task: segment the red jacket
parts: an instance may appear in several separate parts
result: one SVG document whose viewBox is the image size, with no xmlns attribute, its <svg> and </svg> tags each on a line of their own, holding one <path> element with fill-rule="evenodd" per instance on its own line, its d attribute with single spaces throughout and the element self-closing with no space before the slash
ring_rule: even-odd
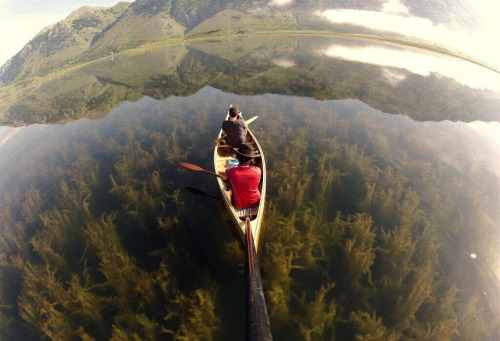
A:
<svg viewBox="0 0 500 341">
<path fill-rule="evenodd" d="M 239 166 L 228 170 L 227 177 L 231 185 L 235 206 L 242 208 L 251 207 L 256 205 L 260 202 L 261 195 L 258 188 L 261 178 L 261 169 L 257 167 L 251 167 L 239 165 Z"/>
</svg>

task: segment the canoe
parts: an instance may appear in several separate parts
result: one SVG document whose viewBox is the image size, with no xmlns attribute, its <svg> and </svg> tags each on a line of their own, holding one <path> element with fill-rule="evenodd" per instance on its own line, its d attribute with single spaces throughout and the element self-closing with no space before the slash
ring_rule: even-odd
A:
<svg viewBox="0 0 500 341">
<path fill-rule="evenodd" d="M 250 215 L 250 227 L 254 241 L 256 251 L 258 253 L 260 236 L 260 231 L 263 218 L 266 193 L 266 167 L 264 155 L 262 149 L 254 135 L 250 129 L 248 129 L 247 138 L 247 142 L 251 143 L 258 151 L 260 157 L 256 158 L 256 166 L 262 170 L 262 178 L 259 187 L 261 198 L 259 205 L 251 208 L 243 209 L 238 208 L 233 205 L 231 199 L 231 190 L 225 191 L 225 184 L 221 178 L 217 177 L 217 184 L 224 204 L 227 208 L 233 223 L 243 243 L 245 243 L 246 235 L 245 217 Z M 231 161 L 235 161 L 235 151 L 228 145 L 224 145 L 217 142 L 214 151 L 214 163 L 215 173 L 225 176 L 226 172 L 226 167 Z M 219 133 L 217 141 L 219 141 L 222 135 L 222 128 Z"/>
</svg>

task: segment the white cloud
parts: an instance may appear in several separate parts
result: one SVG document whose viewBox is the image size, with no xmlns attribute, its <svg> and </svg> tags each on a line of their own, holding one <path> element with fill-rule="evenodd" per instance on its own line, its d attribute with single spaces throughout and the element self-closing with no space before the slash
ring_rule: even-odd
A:
<svg viewBox="0 0 500 341">
<path fill-rule="evenodd" d="M 396 49 L 380 46 L 354 47 L 350 47 L 342 45 L 333 45 L 321 52 L 327 56 L 377 65 L 404 69 L 416 74 L 424 76 L 428 76 L 432 73 L 439 74 L 443 76 L 451 78 L 464 85 L 475 88 L 486 88 L 495 91 L 500 91 L 500 75 L 485 68 L 477 65 L 454 58 L 447 58 L 441 55 L 432 53 L 422 52 L 416 49 Z M 392 81 L 397 80 L 395 77 Z"/>
<path fill-rule="evenodd" d="M 330 9 L 316 14 L 336 24 L 353 24 L 365 27 L 379 31 L 390 32 L 407 36 L 421 39 L 457 50 L 500 68 L 500 49 L 496 48 L 494 43 L 498 38 L 492 34 L 488 34 L 468 31 L 454 31 L 442 25 L 434 25 L 430 19 L 411 16 L 405 16 L 392 13 L 345 9 L 337 10 Z M 388 10 L 398 4 L 394 3 L 389 6 Z"/>
<path fill-rule="evenodd" d="M 285 6 L 290 4 L 294 1 L 292 0 L 273 0 L 267 4 L 270 6 L 273 6 L 278 7 Z"/>
<path fill-rule="evenodd" d="M 416 36 L 428 33 L 435 28 L 432 22 L 428 19 L 416 17 L 406 17 L 390 13 L 348 9 L 330 10 L 332 9 L 317 13 L 334 23 L 341 24 L 354 24 L 382 31 L 386 31 Z"/>
<path fill-rule="evenodd" d="M 382 11 L 388 13 L 396 13 L 394 14 L 401 13 L 405 13 L 407 14 L 409 12 L 407 7 L 402 4 L 401 4 L 400 0 L 389 0 L 382 5 Z"/>
<path fill-rule="evenodd" d="M 0 66 L 17 53 L 37 34 L 44 28 L 62 19 L 61 16 L 51 14 L 39 15 L 8 15 L 4 12 L 0 12 L 0 32 L 4 32 L 0 36 L 0 46 L 3 46 L 0 50 Z"/>
<path fill-rule="evenodd" d="M 497 35 L 500 33 L 500 22 L 498 18 L 498 14 L 500 11 L 500 3 L 495 1 L 487 0 L 464 0 L 472 7 L 475 16 L 484 30 Z"/>
</svg>

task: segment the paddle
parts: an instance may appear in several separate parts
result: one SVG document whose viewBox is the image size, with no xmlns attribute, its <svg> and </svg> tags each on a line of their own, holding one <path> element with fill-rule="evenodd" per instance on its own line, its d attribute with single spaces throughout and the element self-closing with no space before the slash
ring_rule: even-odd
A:
<svg viewBox="0 0 500 341">
<path fill-rule="evenodd" d="M 258 260 L 256 256 L 255 247 L 251 230 L 248 216 L 245 223 L 246 225 L 246 246 L 247 248 L 245 264 L 246 322 L 246 341 L 272 341 L 272 336 L 270 326 L 262 284 Z"/>
<path fill-rule="evenodd" d="M 247 125 L 251 123 L 259 117 L 257 116 L 255 116 L 251 118 L 245 121 L 245 122 Z"/>
<path fill-rule="evenodd" d="M 183 162 L 179 162 L 178 165 L 185 168 L 195 171 L 199 171 L 208 173 L 209 174 L 214 175 L 222 179 L 224 179 L 227 177 L 217 174 L 217 173 L 206 170 L 198 166 L 191 164 Z"/>
</svg>

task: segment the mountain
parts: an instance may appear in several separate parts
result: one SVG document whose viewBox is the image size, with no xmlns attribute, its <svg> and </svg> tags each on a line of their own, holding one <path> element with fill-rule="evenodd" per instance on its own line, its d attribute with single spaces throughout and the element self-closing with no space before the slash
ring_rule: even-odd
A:
<svg viewBox="0 0 500 341">
<path fill-rule="evenodd" d="M 110 8 L 84 7 L 74 12 L 64 20 L 43 30 L 16 55 L 0 68 L 0 85 L 5 87 L 18 82 L 22 85 L 31 83 L 30 79 L 48 75 L 60 69 L 151 43 L 176 39 L 233 33 L 248 33 L 261 31 L 296 30 L 322 30 L 358 33 L 369 33 L 369 29 L 351 25 L 344 29 L 320 19 L 313 13 L 318 10 L 344 8 L 377 11 L 382 9 L 383 2 L 379 0 L 293 0 L 289 1 L 241 0 L 237 1 L 221 0 L 138 0 L 132 3 L 122 2 Z M 402 3 L 414 13 L 429 18 L 435 24 L 471 24 L 473 16 L 465 5 L 457 5 L 455 0 L 428 0 L 424 1 L 402 0 Z"/>
<path fill-rule="evenodd" d="M 127 8 L 121 16 L 111 25 L 107 29 L 97 36 L 93 43 L 84 54 L 86 59 L 93 59 L 138 46 L 169 38 L 173 38 L 182 36 L 186 29 L 184 25 L 176 20 L 161 6 L 153 6 L 154 1 L 147 5 L 137 1 Z"/>
<path fill-rule="evenodd" d="M 240 0 L 236 3 L 225 0 L 138 0 L 133 3 L 122 2 L 109 9 L 104 8 L 84 7 L 74 12 L 64 20 L 42 31 L 24 47 L 22 51 L 0 68 L 0 85 L 6 86 L 26 79 L 48 75 L 58 69 L 70 65 L 92 60 L 136 47 L 172 38 L 180 38 L 194 29 L 193 34 L 210 34 L 216 32 L 231 33 L 249 31 L 244 28 L 250 25 L 252 31 L 287 29 L 298 29 L 296 15 L 305 8 L 309 8 L 309 12 L 319 7 L 316 3 L 313 7 L 314 1 L 306 0 L 297 1 L 293 6 L 278 7 L 268 6 L 267 1 Z M 228 11 L 229 15 L 224 15 Z M 202 25 L 207 19 L 207 23 Z"/>
<path fill-rule="evenodd" d="M 131 4 L 122 2 L 111 8 L 93 7 L 85 6 L 74 12 L 64 20 L 43 30 L 28 43 L 23 49 L 0 68 L 0 84 L 4 86 L 16 81 L 28 78 L 50 74 L 54 70 L 73 62 L 88 50 L 96 36 L 117 20 Z"/>
</svg>

